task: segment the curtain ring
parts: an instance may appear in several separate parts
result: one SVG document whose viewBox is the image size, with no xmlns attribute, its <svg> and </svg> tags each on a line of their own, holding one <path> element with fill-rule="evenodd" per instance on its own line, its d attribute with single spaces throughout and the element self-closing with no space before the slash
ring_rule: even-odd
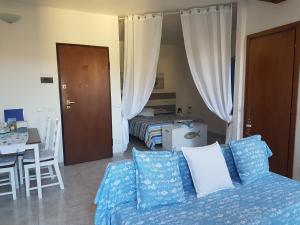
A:
<svg viewBox="0 0 300 225">
<path fill-rule="evenodd" d="M 152 14 L 152 17 L 155 18 L 155 14 Z"/>
<path fill-rule="evenodd" d="M 200 9 L 197 9 L 197 12 L 200 13 Z"/>
<path fill-rule="evenodd" d="M 192 12 L 192 10 L 189 10 L 189 14 L 193 13 Z"/>
</svg>

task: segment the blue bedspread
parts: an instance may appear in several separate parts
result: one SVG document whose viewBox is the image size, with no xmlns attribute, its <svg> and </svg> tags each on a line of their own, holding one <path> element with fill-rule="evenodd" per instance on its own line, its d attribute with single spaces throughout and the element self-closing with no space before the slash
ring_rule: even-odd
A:
<svg viewBox="0 0 300 225">
<path fill-rule="evenodd" d="M 280 224 L 295 225 L 300 224 L 300 183 L 273 173 L 272 173 L 247 185 L 242 185 L 239 179 L 233 172 L 233 168 L 231 164 L 227 164 L 232 178 L 234 182 L 235 188 L 224 190 L 214 193 L 202 198 L 196 198 L 196 196 L 191 178 L 186 161 L 181 153 L 179 153 L 179 166 L 186 197 L 186 201 L 181 204 L 166 206 L 143 212 L 136 210 L 136 189 L 135 170 L 133 161 L 129 160 L 112 163 L 108 165 L 95 199 L 96 208 L 95 221 L 95 225 L 135 225 L 139 224 L 152 225 L 198 225 L 228 224 L 233 225 L 237 224 L 266 225 L 282 225 Z M 230 161 L 230 155 L 224 154 L 226 161 Z M 228 153 L 225 146 L 223 146 L 223 152 Z"/>
<path fill-rule="evenodd" d="M 276 225 L 289 224 L 300 224 L 300 187 L 299 183 L 275 174 L 271 174 L 266 177 L 246 186 L 236 183 L 236 188 L 220 191 L 209 195 L 203 198 L 197 198 L 195 192 L 186 192 L 186 202 L 183 203 L 155 209 L 150 211 L 140 212 L 136 210 L 136 204 L 133 202 L 122 204 L 115 208 L 111 220 L 111 224 L 122 225 L 135 225 L 139 224 L 152 225 L 207 225 L 224 224 L 233 225 L 237 224 L 266 225 L 272 224 Z"/>
</svg>

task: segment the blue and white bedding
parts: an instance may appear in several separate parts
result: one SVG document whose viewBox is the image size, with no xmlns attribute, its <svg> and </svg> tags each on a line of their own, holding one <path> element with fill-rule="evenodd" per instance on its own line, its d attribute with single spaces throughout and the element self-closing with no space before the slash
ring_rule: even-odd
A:
<svg viewBox="0 0 300 225">
<path fill-rule="evenodd" d="M 162 126 L 173 124 L 175 120 L 190 119 L 192 119 L 191 118 L 180 116 L 173 114 L 169 115 L 157 115 L 153 117 L 151 117 L 137 116 L 130 120 L 129 121 L 129 131 L 130 135 L 131 135 L 138 138 L 142 141 L 144 141 L 147 147 L 151 149 L 155 149 L 155 145 L 160 144 L 162 144 Z"/>
<path fill-rule="evenodd" d="M 214 193 L 202 198 L 197 198 L 195 192 L 185 192 L 186 201 L 181 204 L 171 205 L 143 212 L 137 211 L 135 202 L 126 203 L 119 205 L 115 208 L 111 218 L 111 224 L 122 225 L 135 225 L 139 224 L 152 225 L 210 225 L 223 224 L 234 225 L 240 224 L 263 225 L 300 224 L 300 187 L 299 183 L 272 173 L 271 174 L 248 185 L 244 186 L 237 182 L 234 183 L 237 188 L 224 190 Z"/>
<path fill-rule="evenodd" d="M 222 150 L 232 179 L 236 188 L 219 191 L 202 198 L 197 198 L 186 161 L 181 153 L 179 153 L 179 167 L 186 199 L 184 203 L 160 207 L 145 211 L 138 211 L 136 200 L 136 188 L 135 167 L 132 160 L 121 161 L 109 164 L 107 168 L 95 199 L 95 203 L 97 206 L 95 217 L 95 225 L 134 225 L 138 224 L 153 225 L 195 225 L 199 224 L 204 225 L 225 224 L 277 225 L 285 224 L 289 225 L 300 224 L 300 183 L 273 173 L 271 173 L 249 184 L 242 184 L 235 171 L 234 165 L 230 163 L 232 157 L 227 150 L 228 146 L 222 146 Z"/>
</svg>

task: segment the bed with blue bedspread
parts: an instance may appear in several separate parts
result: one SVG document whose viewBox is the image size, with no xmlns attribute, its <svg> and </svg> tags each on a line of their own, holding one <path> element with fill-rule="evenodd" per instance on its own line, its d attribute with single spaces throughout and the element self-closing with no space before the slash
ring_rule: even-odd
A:
<svg viewBox="0 0 300 225">
<path fill-rule="evenodd" d="M 168 115 L 158 115 L 151 117 L 137 116 L 130 120 L 129 121 L 129 133 L 133 136 L 140 139 L 140 140 L 145 142 L 146 146 L 151 149 L 155 149 L 155 145 L 162 144 L 162 126 L 173 124 L 175 120 L 181 120 L 192 119 L 191 117 L 187 117 L 181 116 L 174 114 L 170 114 Z"/>
<path fill-rule="evenodd" d="M 236 188 L 219 191 L 202 198 L 197 198 L 187 163 L 181 152 L 179 152 L 179 167 L 186 199 L 184 203 L 159 207 L 145 211 L 138 211 L 136 208 L 136 191 L 135 168 L 133 161 L 129 160 L 122 161 L 109 164 L 106 170 L 95 199 L 95 204 L 97 205 L 95 217 L 95 225 L 135 225 L 139 224 L 152 225 L 204 225 L 227 224 L 231 225 L 240 224 L 263 225 L 300 224 L 300 183 L 273 173 L 270 173 L 264 177 L 246 185 L 241 184 L 231 153 L 228 149 L 228 146 L 224 145 L 222 151 L 231 177 Z"/>
</svg>

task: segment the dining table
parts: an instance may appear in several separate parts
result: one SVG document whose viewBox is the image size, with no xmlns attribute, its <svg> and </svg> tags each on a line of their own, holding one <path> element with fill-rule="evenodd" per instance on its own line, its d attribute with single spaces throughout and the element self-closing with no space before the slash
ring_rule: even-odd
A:
<svg viewBox="0 0 300 225">
<path fill-rule="evenodd" d="M 38 189 L 37 190 L 38 194 L 38 198 L 41 199 L 42 197 L 41 174 L 40 170 L 39 149 L 39 144 L 41 143 L 41 139 L 37 128 L 29 128 L 28 127 L 27 132 L 20 133 L 16 132 L 10 132 L 6 134 L 1 134 L 0 137 L 0 154 L 18 154 L 23 153 L 28 150 L 33 150 L 34 152 L 35 166 L 36 176 L 37 186 L 35 187 L 30 188 L 30 190 Z"/>
</svg>

